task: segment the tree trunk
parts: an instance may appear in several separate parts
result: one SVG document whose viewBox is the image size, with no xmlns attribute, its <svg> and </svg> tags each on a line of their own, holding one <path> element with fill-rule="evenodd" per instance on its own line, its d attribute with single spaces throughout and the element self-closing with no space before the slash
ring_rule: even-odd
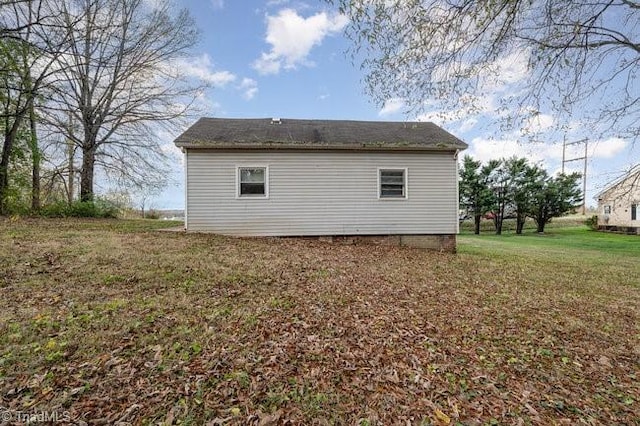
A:
<svg viewBox="0 0 640 426">
<path fill-rule="evenodd" d="M 539 233 L 543 233 L 545 228 L 546 222 L 544 219 L 545 216 L 543 211 L 540 211 L 536 213 L 535 219 L 537 226 L 537 232 Z"/>
<path fill-rule="evenodd" d="M 67 151 L 68 159 L 68 176 L 67 193 L 68 203 L 70 206 L 73 202 L 75 189 L 75 166 L 74 161 L 75 147 L 72 141 L 68 139 L 68 153 Z"/>
<path fill-rule="evenodd" d="M 33 103 L 31 103 L 29 107 L 30 134 L 30 145 L 32 161 L 32 175 L 31 208 L 33 212 L 38 212 L 41 206 L 40 197 L 41 190 L 40 187 L 40 173 L 41 159 L 42 155 L 39 149 L 36 128 L 36 118 Z"/>
<path fill-rule="evenodd" d="M 522 215 L 518 213 L 516 217 L 516 234 L 522 234 L 524 226 L 526 220 L 526 216 Z"/>
<path fill-rule="evenodd" d="M 480 234 L 481 215 L 477 214 L 474 217 L 474 232 L 476 235 Z"/>
<path fill-rule="evenodd" d="M 95 155 L 95 149 L 93 146 L 90 148 L 83 148 L 83 159 L 80 180 L 80 201 L 94 201 L 94 177 Z"/>
<path fill-rule="evenodd" d="M 495 214 L 494 223 L 495 227 L 496 235 L 501 235 L 502 231 L 503 220 L 500 211 L 499 211 Z"/>
<path fill-rule="evenodd" d="M 8 151 L 6 144 L 6 137 L 5 142 L 4 148 L 2 154 L 2 158 L 0 161 L 0 215 L 4 215 L 7 213 L 6 200 L 6 193 L 8 189 L 8 176 L 9 178 L 8 169 L 8 154 L 5 160 L 5 150 Z"/>
<path fill-rule="evenodd" d="M 0 158 L 0 215 L 3 215 L 7 213 L 6 197 L 9 186 L 9 167 L 10 155 L 13 148 L 14 141 L 15 141 L 22 117 L 18 116 L 15 120 L 10 130 L 5 133 L 5 138 L 3 146 L 2 154 Z"/>
<path fill-rule="evenodd" d="M 504 213 L 506 205 L 506 201 L 504 199 L 499 206 L 498 211 L 496 214 L 496 233 L 497 235 L 501 235 L 502 233 L 504 217 Z"/>
</svg>

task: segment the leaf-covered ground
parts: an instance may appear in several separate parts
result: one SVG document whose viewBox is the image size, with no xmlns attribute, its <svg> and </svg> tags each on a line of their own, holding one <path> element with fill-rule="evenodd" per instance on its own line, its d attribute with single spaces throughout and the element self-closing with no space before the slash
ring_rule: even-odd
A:
<svg viewBox="0 0 640 426">
<path fill-rule="evenodd" d="M 156 231 L 164 222 L 140 221 L 4 220 L 0 222 L 0 406 L 11 412 L 67 412 L 72 423 L 119 424 L 465 424 L 640 424 L 640 263 L 634 254 L 599 257 L 567 249 L 559 251 L 500 249 L 500 241 L 463 236 L 458 255 L 395 247 L 333 244 L 300 239 L 243 239 Z"/>
</svg>

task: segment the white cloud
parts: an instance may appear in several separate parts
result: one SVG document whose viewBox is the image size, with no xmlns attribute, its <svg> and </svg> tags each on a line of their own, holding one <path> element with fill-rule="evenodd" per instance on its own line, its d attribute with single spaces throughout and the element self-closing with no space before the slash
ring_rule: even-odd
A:
<svg viewBox="0 0 640 426">
<path fill-rule="evenodd" d="M 294 69 L 300 65 L 314 65 L 308 58 L 313 47 L 321 44 L 324 38 L 342 30 L 348 22 L 348 18 L 344 15 L 338 14 L 330 16 L 325 12 L 321 12 L 306 18 L 300 16 L 294 9 L 284 9 L 274 16 L 267 15 L 267 28 L 266 41 L 272 46 L 269 52 L 262 52 L 261 57 L 254 62 L 253 66 L 260 74 L 276 74 L 282 69 Z"/>
<path fill-rule="evenodd" d="M 174 162 L 178 161 L 182 166 L 184 163 L 184 156 L 180 148 L 176 147 L 176 146 L 173 142 L 169 141 L 169 142 L 161 145 L 160 150 Z"/>
<path fill-rule="evenodd" d="M 619 138 L 614 137 L 601 141 L 591 142 L 590 145 L 592 148 L 588 150 L 591 158 L 612 158 L 619 154 L 628 146 L 628 142 L 626 140 Z"/>
<path fill-rule="evenodd" d="M 567 133 L 575 136 L 576 135 L 584 134 L 585 129 L 588 129 L 590 123 L 586 121 L 578 120 L 570 120 L 568 124 L 566 126 L 566 131 Z"/>
<path fill-rule="evenodd" d="M 274 55 L 265 53 L 263 52 L 260 58 L 256 60 L 253 64 L 253 68 L 261 74 L 266 75 L 271 74 L 275 74 L 279 73 L 281 66 L 280 62 Z"/>
<path fill-rule="evenodd" d="M 604 140 L 588 141 L 587 155 L 589 159 L 610 159 L 618 155 L 627 148 L 628 142 L 623 139 L 614 137 Z M 542 143 L 531 144 L 537 154 L 545 158 L 561 161 L 563 157 L 563 146 L 562 142 L 544 144 Z M 585 145 L 581 143 L 571 144 L 566 146 L 565 155 L 565 159 L 571 159 L 584 157 L 585 151 Z M 579 141 L 570 141 L 574 143 Z"/>
<path fill-rule="evenodd" d="M 528 66 L 529 51 L 522 51 L 498 58 L 481 70 L 478 76 L 478 94 L 468 94 L 462 96 L 453 104 L 446 100 L 440 101 L 433 99 L 422 104 L 425 112 L 414 118 L 418 121 L 430 121 L 442 126 L 451 123 L 456 123 L 457 131 L 461 133 L 467 132 L 475 128 L 481 120 L 484 125 L 494 121 L 494 127 L 498 128 L 500 120 L 508 115 L 509 111 L 500 106 L 501 101 L 514 95 L 527 80 L 530 74 Z M 546 114 L 538 114 L 526 121 L 520 130 L 509 135 L 505 138 L 516 140 L 527 133 L 533 133 L 550 130 L 555 123 L 554 117 Z M 437 72 L 435 78 L 445 78 L 452 70 L 443 67 L 442 72 Z M 524 107 L 523 111 L 531 115 L 531 110 Z M 464 64 L 460 64 L 461 69 L 466 69 Z"/>
<path fill-rule="evenodd" d="M 499 58 L 494 61 L 485 68 L 480 75 L 480 91 L 487 92 L 493 94 L 497 92 L 506 90 L 509 86 L 526 81 L 530 74 L 528 63 L 530 51 L 523 51 L 510 54 Z"/>
<path fill-rule="evenodd" d="M 512 156 L 525 157 L 531 162 L 552 162 L 561 164 L 563 156 L 563 146 L 561 142 L 551 143 L 519 142 L 515 139 L 493 139 L 477 137 L 470 142 L 470 147 L 467 153 L 475 158 L 484 162 L 493 159 L 508 158 Z M 605 140 L 589 142 L 588 155 L 589 160 L 598 159 L 611 159 L 625 150 L 628 146 L 628 141 L 618 138 L 610 138 Z M 584 144 L 574 144 L 566 146 L 565 159 L 578 158 L 584 156 Z M 568 162 L 565 169 L 572 170 L 576 167 L 581 170 L 582 166 L 577 166 Z M 582 164 L 579 160 L 576 164 Z"/>
<path fill-rule="evenodd" d="M 144 2 L 149 8 L 154 9 L 158 9 L 162 4 L 161 0 L 144 0 Z"/>
<path fill-rule="evenodd" d="M 461 118 L 457 115 L 459 115 L 459 111 L 454 111 L 434 110 L 432 111 L 426 112 L 416 117 L 416 121 L 427 122 L 432 122 L 440 126 L 442 126 L 450 122 L 459 121 Z"/>
<path fill-rule="evenodd" d="M 470 142 L 470 150 L 464 154 L 470 154 L 475 159 L 484 162 L 494 159 L 508 158 L 513 156 L 522 157 L 526 157 L 532 162 L 537 162 L 545 159 L 545 149 L 541 150 L 538 144 L 524 144 L 512 139 L 508 139 L 500 140 L 477 137 Z"/>
<path fill-rule="evenodd" d="M 394 114 L 400 112 L 405 105 L 404 99 L 400 98 L 392 98 L 385 101 L 383 106 L 381 110 L 379 111 L 378 116 L 384 116 Z"/>
<path fill-rule="evenodd" d="M 222 108 L 222 105 L 217 101 L 210 97 L 210 96 L 205 90 L 196 96 L 192 105 L 193 109 L 201 116 L 213 116 L 222 115 L 225 113 Z"/>
<path fill-rule="evenodd" d="M 471 130 L 475 127 L 478 122 L 479 121 L 475 118 L 469 118 L 465 120 L 464 120 L 460 126 L 458 128 L 458 132 L 463 133 L 465 133 Z"/>
<path fill-rule="evenodd" d="M 205 79 L 215 85 L 223 86 L 236 80 L 236 76 L 232 73 L 228 71 L 217 71 L 204 75 Z"/>
<path fill-rule="evenodd" d="M 542 132 L 550 129 L 555 123 L 553 116 L 546 114 L 541 113 L 532 116 L 526 120 L 522 129 L 525 134 Z"/>
<path fill-rule="evenodd" d="M 243 91 L 243 96 L 246 100 L 250 100 L 254 98 L 258 91 L 257 81 L 253 79 L 249 78 L 244 78 L 238 87 L 239 90 Z"/>
<path fill-rule="evenodd" d="M 207 53 L 198 56 L 184 59 L 180 59 L 174 62 L 173 66 L 177 68 L 178 72 L 185 76 L 197 78 L 216 87 L 222 87 L 233 82 L 237 79 L 236 75 L 228 71 L 218 71 L 214 69 L 214 65 Z"/>
<path fill-rule="evenodd" d="M 499 116 L 499 111 L 495 104 L 495 97 L 489 96 L 482 98 L 470 95 L 466 95 L 458 100 L 458 108 L 446 110 L 441 108 L 437 110 L 438 102 L 432 100 L 424 103 L 425 107 L 437 108 L 418 115 L 415 119 L 417 121 L 430 121 L 441 126 L 450 123 L 461 122 L 460 127 L 461 131 L 468 131 L 477 124 L 479 120 L 475 117 L 482 115 L 493 117 Z"/>
</svg>

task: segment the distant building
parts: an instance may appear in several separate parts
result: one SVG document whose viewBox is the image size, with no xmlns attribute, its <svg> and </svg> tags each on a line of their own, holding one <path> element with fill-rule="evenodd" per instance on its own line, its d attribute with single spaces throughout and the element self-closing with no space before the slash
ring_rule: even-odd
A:
<svg viewBox="0 0 640 426">
<path fill-rule="evenodd" d="M 607 230 L 621 231 L 640 234 L 640 165 L 638 165 L 623 177 L 611 183 L 602 191 L 596 195 L 598 202 L 598 225 L 600 229 Z"/>
<path fill-rule="evenodd" d="M 464 142 L 432 123 L 422 122 L 374 122 L 330 120 L 260 119 L 223 119 L 203 118 L 178 137 L 174 143 L 185 152 L 185 226 L 188 231 L 203 231 L 236 236 L 386 236 L 400 244 L 448 250 L 454 250 L 458 224 L 458 188 L 457 153 L 468 147 Z"/>
</svg>

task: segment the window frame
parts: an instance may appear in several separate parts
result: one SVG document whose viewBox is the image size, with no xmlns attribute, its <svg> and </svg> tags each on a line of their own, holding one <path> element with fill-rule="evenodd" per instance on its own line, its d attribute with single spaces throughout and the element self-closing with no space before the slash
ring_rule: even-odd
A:
<svg viewBox="0 0 640 426">
<path fill-rule="evenodd" d="M 235 198 L 244 200 L 249 199 L 261 199 L 261 200 L 269 198 L 269 166 L 264 164 L 241 164 L 236 166 L 236 184 Z M 264 194 L 241 194 L 241 171 L 248 169 L 264 169 Z"/>
<path fill-rule="evenodd" d="M 408 167 L 377 167 L 377 198 L 380 200 L 408 200 L 409 196 L 409 192 L 408 183 L 409 180 L 408 175 Z M 383 171 L 403 171 L 403 196 L 382 196 L 382 175 L 381 177 Z"/>
<path fill-rule="evenodd" d="M 611 205 L 607 205 L 609 204 L 603 206 L 603 214 L 611 214 Z"/>
<path fill-rule="evenodd" d="M 637 221 L 638 219 L 638 204 L 631 204 L 630 208 L 631 212 L 631 221 Z"/>
</svg>

